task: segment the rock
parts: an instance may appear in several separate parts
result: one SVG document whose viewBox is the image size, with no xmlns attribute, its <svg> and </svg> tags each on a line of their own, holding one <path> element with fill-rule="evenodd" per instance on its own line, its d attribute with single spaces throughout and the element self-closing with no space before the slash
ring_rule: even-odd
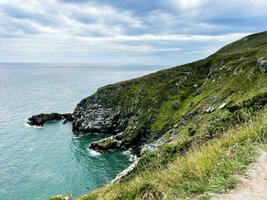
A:
<svg viewBox="0 0 267 200">
<path fill-rule="evenodd" d="M 103 105 L 91 102 L 87 104 L 78 105 L 74 111 L 73 116 L 74 117 L 73 124 L 73 131 L 81 133 L 99 133 L 116 134 L 122 131 L 126 128 L 127 122 L 127 118 L 125 117 L 121 117 L 120 113 L 111 108 L 103 106 Z"/>
<path fill-rule="evenodd" d="M 63 200 L 63 196 L 61 195 L 55 195 L 57 196 L 50 197 L 49 200 Z"/>
<path fill-rule="evenodd" d="M 63 200 L 71 200 L 72 199 L 72 195 L 70 194 L 66 195 L 68 196 L 63 197 Z"/>
<path fill-rule="evenodd" d="M 32 126 L 43 126 L 44 123 L 48 122 L 61 120 L 65 120 L 64 123 L 69 122 L 67 121 L 72 121 L 72 115 L 71 113 L 63 114 L 55 113 L 45 114 L 44 113 L 37 115 L 33 115 L 32 117 L 28 119 L 28 124 Z"/>
<path fill-rule="evenodd" d="M 192 72 L 188 71 L 190 72 L 186 72 L 186 75 L 191 76 L 192 74 Z"/>
<path fill-rule="evenodd" d="M 104 139 L 94 142 L 92 142 L 89 147 L 89 148 L 102 153 L 110 149 L 118 148 L 120 146 L 118 146 L 119 141 L 117 140 L 112 136 L 111 136 L 107 138 L 104 138 Z"/>
<path fill-rule="evenodd" d="M 209 102 L 214 104 L 215 103 L 219 102 L 220 100 L 221 99 L 217 97 L 213 97 L 209 99 Z"/>
<path fill-rule="evenodd" d="M 121 148 L 122 149 L 126 149 L 130 147 L 132 145 L 134 145 L 133 141 L 137 136 L 136 132 L 135 132 L 131 130 L 136 128 L 137 127 L 128 126 L 126 130 L 125 131 L 118 134 L 114 135 L 111 136 L 98 141 L 92 142 L 89 147 L 89 148 L 101 153 L 103 153 L 108 150 L 113 149 Z M 137 154 L 136 152 L 135 154 Z"/>
<path fill-rule="evenodd" d="M 227 103 L 222 103 L 219 107 L 219 109 L 222 109 L 226 107 L 227 105 Z"/>
<path fill-rule="evenodd" d="M 73 120 L 73 117 L 71 113 L 66 113 L 68 114 L 62 114 L 63 120 L 64 118 L 63 124 L 70 122 L 74 121 Z"/>
<path fill-rule="evenodd" d="M 214 109 L 216 108 L 211 107 L 208 108 L 204 111 L 207 113 L 211 113 L 216 110 Z"/>
<path fill-rule="evenodd" d="M 66 195 L 68 196 L 58 195 L 54 196 L 49 198 L 49 200 L 71 200 L 72 199 L 72 195 L 70 194 Z"/>
<path fill-rule="evenodd" d="M 259 61 L 259 67 L 261 72 L 263 73 L 267 73 L 267 60 L 262 59 L 260 60 Z"/>
</svg>

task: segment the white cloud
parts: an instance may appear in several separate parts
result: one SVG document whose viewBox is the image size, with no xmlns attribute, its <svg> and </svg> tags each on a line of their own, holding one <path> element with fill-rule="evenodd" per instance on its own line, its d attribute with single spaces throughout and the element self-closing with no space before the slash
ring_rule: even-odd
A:
<svg viewBox="0 0 267 200">
<path fill-rule="evenodd" d="M 260 16 L 267 16 L 267 11 L 266 13 L 267 5 L 267 0 L 225 0 L 221 1 L 211 0 L 169 0 L 171 7 L 185 19 L 190 18 L 198 21 L 216 18 L 244 18 Z"/>
<path fill-rule="evenodd" d="M 17 22 L 22 21 L 20 22 L 26 26 L 31 26 L 30 22 L 35 27 L 37 26 L 40 31 L 44 30 L 43 34 L 56 33 L 60 32 L 63 34 L 90 34 L 90 32 L 109 35 L 114 34 L 122 33 L 124 29 L 124 26 L 137 27 L 142 27 L 142 22 L 136 16 L 132 16 L 131 12 L 121 11 L 116 9 L 110 6 L 99 5 L 92 3 L 88 3 L 81 5 L 59 3 L 59 2 L 55 0 L 42 1 L 24 0 L 26 1 L 16 0 L 12 1 L 2 0 L 0 3 L 0 9 L 1 5 L 10 6 L 14 8 L 19 9 L 28 14 L 27 20 L 23 19 L 17 19 Z M 48 24 L 44 24 L 38 21 L 37 15 L 41 15 L 53 22 L 57 25 L 52 26 Z M 92 23 L 87 23 L 74 17 L 80 15 L 85 18 L 92 19 Z M 11 15 L 10 16 L 5 18 L 9 20 L 15 22 Z M 43 28 L 39 27 L 43 25 Z"/>
<path fill-rule="evenodd" d="M 174 41 L 178 42 L 195 41 L 203 42 L 215 40 L 218 41 L 230 41 L 248 35 L 248 33 L 233 33 L 233 34 L 213 35 L 186 35 L 174 34 L 170 35 L 158 34 L 147 34 L 131 36 L 125 35 L 117 35 L 113 37 L 108 37 L 95 38 L 86 37 L 88 38 L 86 39 L 98 41 L 96 40 L 109 41 Z"/>
<path fill-rule="evenodd" d="M 201 0 L 162 0 L 163 6 L 148 10 L 141 8 L 137 11 L 130 7 L 124 8 L 112 6 L 112 4 L 101 4 L 97 1 L 90 1 L 81 4 L 73 3 L 65 3 L 55 0 L 38 1 L 34 0 L 0 0 L 0 60 L 12 60 L 16 56 L 29 61 L 36 60 L 55 60 L 72 59 L 92 61 L 110 57 L 121 60 L 120 56 L 123 54 L 126 61 L 131 57 L 137 60 L 148 54 L 156 59 L 164 54 L 162 60 L 182 58 L 176 55 L 187 55 L 191 54 L 198 55 L 207 55 L 215 49 L 246 35 L 252 32 L 249 28 L 243 30 L 230 23 L 213 22 L 213 20 L 228 18 L 231 20 L 235 18 L 262 16 L 266 16 L 267 0 L 230 0 L 221 1 Z M 208 50 L 204 50 L 202 46 L 210 46 Z"/>
<path fill-rule="evenodd" d="M 25 51 L 26 49 L 33 52 L 37 50 L 44 51 L 64 51 L 68 50 L 73 51 L 86 51 L 90 52 L 95 51 L 99 52 L 102 51 L 148 51 L 174 51 L 183 50 L 179 46 L 180 43 L 191 42 L 201 42 L 203 43 L 208 42 L 227 43 L 235 40 L 248 34 L 246 33 L 237 33 L 239 34 L 216 35 L 217 36 L 203 35 L 148 35 L 148 34 L 136 36 L 129 36 L 123 35 L 117 36 L 95 37 L 86 37 L 80 36 L 76 37 L 68 36 L 63 36 L 59 34 L 55 35 L 41 35 L 34 37 L 29 36 L 20 38 L 8 38 L 0 39 L 1 47 L 0 45 L 0 50 L 10 50 L 15 49 L 19 51 Z M 158 46 L 157 42 L 161 42 L 163 41 L 170 42 L 177 45 L 177 47 L 169 46 L 171 47 L 162 47 Z M 139 42 L 135 44 L 128 44 L 128 42 Z"/>
<path fill-rule="evenodd" d="M 187 10 L 187 9 L 191 9 L 199 7 L 204 5 L 210 1 L 208 0 L 174 0 L 176 4 L 179 8 Z"/>
<path fill-rule="evenodd" d="M 267 5 L 267 1 L 265 0 L 249 0 L 248 3 L 249 1 L 250 5 L 257 7 L 264 8 L 265 7 L 266 9 Z"/>
</svg>

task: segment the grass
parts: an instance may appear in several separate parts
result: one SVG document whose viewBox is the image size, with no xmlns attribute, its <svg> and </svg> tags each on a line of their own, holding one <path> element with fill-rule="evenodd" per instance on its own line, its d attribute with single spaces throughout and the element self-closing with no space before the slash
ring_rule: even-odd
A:
<svg viewBox="0 0 267 200">
<path fill-rule="evenodd" d="M 169 199 L 194 197 L 195 198 L 202 198 L 207 197 L 212 193 L 224 191 L 225 189 L 233 187 L 236 180 L 236 175 L 244 170 L 255 158 L 257 154 L 257 149 L 266 142 L 267 128 L 267 111 L 265 110 L 253 117 L 248 121 L 235 128 L 230 129 L 220 137 L 198 147 L 193 147 L 185 155 L 178 155 L 172 163 L 166 168 L 162 168 L 152 171 L 148 169 L 143 171 L 126 182 L 111 184 L 103 188 L 90 193 L 86 196 L 80 198 L 79 200 L 104 199 L 110 200 L 145 199 Z"/>
</svg>

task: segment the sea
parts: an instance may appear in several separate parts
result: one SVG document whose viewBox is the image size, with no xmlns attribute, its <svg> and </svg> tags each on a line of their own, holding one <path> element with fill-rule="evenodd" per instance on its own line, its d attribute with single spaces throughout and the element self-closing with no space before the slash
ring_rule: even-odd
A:
<svg viewBox="0 0 267 200">
<path fill-rule="evenodd" d="M 0 200 L 45 200 L 54 195 L 71 193 L 74 198 L 87 193 L 110 182 L 119 173 L 129 166 L 132 162 L 131 157 L 128 152 L 116 150 L 101 154 L 91 150 L 88 147 L 91 142 L 101 139 L 105 135 L 90 135 L 79 137 L 75 136 L 72 132 L 72 127 L 70 123 L 62 124 L 62 122 L 48 123 L 41 128 L 36 128 L 28 126 L 26 122 L 28 118 L 35 114 L 56 112 L 63 113 L 72 112 L 81 99 L 93 94 L 99 87 L 121 81 L 130 79 L 154 72 L 163 68 L 160 66 L 121 65 L 97 64 L 62 64 L 32 63 L 1 63 L 0 68 L 0 179 Z"/>
</svg>

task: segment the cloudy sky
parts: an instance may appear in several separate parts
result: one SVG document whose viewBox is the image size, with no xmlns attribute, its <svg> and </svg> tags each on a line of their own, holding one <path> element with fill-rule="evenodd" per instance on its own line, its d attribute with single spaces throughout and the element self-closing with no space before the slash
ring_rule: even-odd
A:
<svg viewBox="0 0 267 200">
<path fill-rule="evenodd" d="M 0 62 L 46 62 L 85 63 L 115 63 L 132 64 L 136 63 L 166 65 L 173 65 L 183 63 L 205 57 L 224 45 L 239 38 L 251 33 L 267 30 L 267 0 L 146 0 L 17 0 L 0 0 Z"/>
</svg>

